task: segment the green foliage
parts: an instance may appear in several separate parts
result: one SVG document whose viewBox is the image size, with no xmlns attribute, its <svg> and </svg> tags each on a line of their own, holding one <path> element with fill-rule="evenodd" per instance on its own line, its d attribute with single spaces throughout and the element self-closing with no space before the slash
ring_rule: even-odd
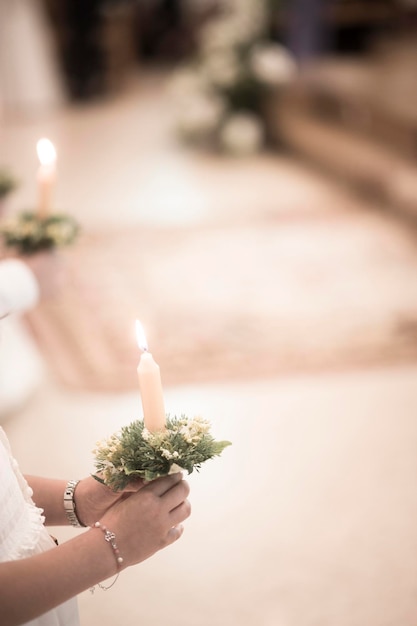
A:
<svg viewBox="0 0 417 626">
<path fill-rule="evenodd" d="M 264 85 L 258 82 L 250 75 L 242 75 L 239 81 L 229 87 L 226 87 L 220 90 L 227 101 L 229 110 L 238 111 L 249 111 L 258 114 L 262 114 L 262 106 L 264 97 L 267 90 Z"/>
<path fill-rule="evenodd" d="M 40 250 L 45 250 L 63 246 L 73 243 L 79 232 L 79 224 L 70 216 L 62 214 L 52 214 L 44 218 L 39 217 L 36 213 L 27 211 L 22 213 L 16 217 L 8 220 L 0 226 L 0 233 L 3 237 L 6 246 L 15 248 L 22 254 L 31 254 Z"/>
<path fill-rule="evenodd" d="M 189 420 L 183 415 L 179 418 L 167 415 L 166 430 L 162 432 L 150 433 L 144 426 L 143 421 L 138 420 L 122 428 L 120 432 L 114 434 L 106 441 L 99 443 L 95 451 L 95 466 L 99 475 L 93 476 L 98 480 L 103 482 L 116 491 L 121 490 L 133 479 L 140 477 L 148 481 L 173 473 L 182 469 L 191 474 L 195 468 L 198 472 L 203 462 L 220 454 L 231 443 L 227 441 L 215 441 L 209 432 L 209 423 L 201 418 L 196 418 Z"/>
</svg>

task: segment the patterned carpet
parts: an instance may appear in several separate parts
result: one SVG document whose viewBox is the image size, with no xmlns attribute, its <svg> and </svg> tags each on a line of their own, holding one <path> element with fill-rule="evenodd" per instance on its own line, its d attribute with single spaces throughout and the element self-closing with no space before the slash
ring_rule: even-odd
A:
<svg viewBox="0 0 417 626">
<path fill-rule="evenodd" d="M 57 300 L 44 303 L 27 316 L 28 323 L 56 377 L 65 385 L 79 390 L 137 390 L 136 370 L 139 354 L 134 335 L 134 320 L 139 317 L 147 332 L 150 350 L 160 365 L 164 384 L 260 377 L 303 371 L 379 364 L 417 358 L 417 249 L 410 233 L 381 214 L 342 211 L 288 219 L 279 217 L 243 222 L 239 225 L 221 224 L 203 227 L 158 229 L 146 227 L 89 233 L 68 254 L 69 278 L 65 293 Z"/>
</svg>

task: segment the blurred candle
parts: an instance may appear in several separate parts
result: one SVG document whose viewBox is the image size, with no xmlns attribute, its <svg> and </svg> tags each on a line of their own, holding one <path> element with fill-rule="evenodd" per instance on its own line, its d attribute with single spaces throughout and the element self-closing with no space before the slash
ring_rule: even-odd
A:
<svg viewBox="0 0 417 626">
<path fill-rule="evenodd" d="M 155 432 L 164 430 L 166 425 L 165 410 L 159 365 L 154 361 L 151 353 L 149 353 L 145 334 L 142 326 L 138 320 L 136 322 L 136 329 L 137 341 L 142 353 L 137 370 L 144 417 L 144 426 L 151 432 Z"/>
<path fill-rule="evenodd" d="M 43 138 L 37 142 L 37 152 L 40 163 L 37 175 L 38 191 L 38 213 L 40 217 L 46 217 L 50 211 L 51 207 L 51 202 L 53 187 L 55 183 L 56 169 L 56 154 L 55 147 L 49 139 Z"/>
</svg>

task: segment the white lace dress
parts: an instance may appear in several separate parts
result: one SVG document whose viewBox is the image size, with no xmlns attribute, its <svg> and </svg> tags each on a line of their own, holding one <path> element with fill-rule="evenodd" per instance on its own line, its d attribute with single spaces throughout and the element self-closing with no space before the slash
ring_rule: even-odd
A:
<svg viewBox="0 0 417 626">
<path fill-rule="evenodd" d="M 55 544 L 49 535 L 44 525 L 42 510 L 36 507 L 32 499 L 32 491 L 20 471 L 17 462 L 12 456 L 8 440 L 2 428 L 0 428 L 0 563 L 29 557 L 55 547 Z M 73 599 L 27 623 L 31 626 L 79 626 L 78 608 L 76 599 Z"/>
</svg>

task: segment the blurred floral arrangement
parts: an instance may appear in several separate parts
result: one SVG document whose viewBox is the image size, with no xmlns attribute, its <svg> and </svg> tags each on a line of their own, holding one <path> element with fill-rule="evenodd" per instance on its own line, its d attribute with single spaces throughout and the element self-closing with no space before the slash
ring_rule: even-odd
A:
<svg viewBox="0 0 417 626">
<path fill-rule="evenodd" d="M 145 426 L 143 420 L 137 420 L 122 428 L 120 432 L 114 434 L 108 439 L 98 443 L 95 451 L 95 466 L 99 475 L 93 475 L 97 480 L 117 491 L 126 487 L 129 482 L 139 477 L 149 481 L 159 477 L 185 470 L 190 474 L 194 469 L 199 470 L 203 462 L 220 454 L 231 443 L 227 441 L 216 441 L 210 433 L 210 423 L 200 417 L 189 419 L 183 415 L 179 418 L 167 416 L 166 430 L 151 433 Z"/>
<path fill-rule="evenodd" d="M 21 254 L 32 254 L 41 250 L 47 250 L 68 245 L 74 242 L 79 232 L 79 225 L 70 215 L 53 213 L 44 217 L 33 211 L 25 211 L 7 219 L 0 226 L 0 233 L 3 238 L 5 246 L 14 248 Z"/>
<path fill-rule="evenodd" d="M 269 13 L 271 0 L 229 0 L 224 10 L 201 29 L 197 54 L 192 61 L 178 68 L 174 74 L 171 86 L 176 108 L 176 126 L 179 136 L 188 143 L 238 155 L 252 153 L 264 147 L 266 136 L 263 111 L 266 94 L 283 87 L 296 76 L 297 66 L 291 54 L 281 45 L 270 40 L 267 35 Z"/>
<path fill-rule="evenodd" d="M 0 200 L 6 197 L 16 188 L 18 184 L 17 180 L 8 169 L 2 168 L 0 170 Z"/>
<path fill-rule="evenodd" d="M 32 254 L 38 251 L 56 248 L 68 245 L 74 242 L 80 231 L 79 223 L 71 216 L 66 214 L 39 210 L 37 211 L 23 211 L 3 219 L 0 225 L 0 237 L 5 248 L 12 248 L 20 254 Z M 18 185 L 18 181 L 12 173 L 6 168 L 0 168 L 0 201 L 5 199 Z"/>
</svg>

